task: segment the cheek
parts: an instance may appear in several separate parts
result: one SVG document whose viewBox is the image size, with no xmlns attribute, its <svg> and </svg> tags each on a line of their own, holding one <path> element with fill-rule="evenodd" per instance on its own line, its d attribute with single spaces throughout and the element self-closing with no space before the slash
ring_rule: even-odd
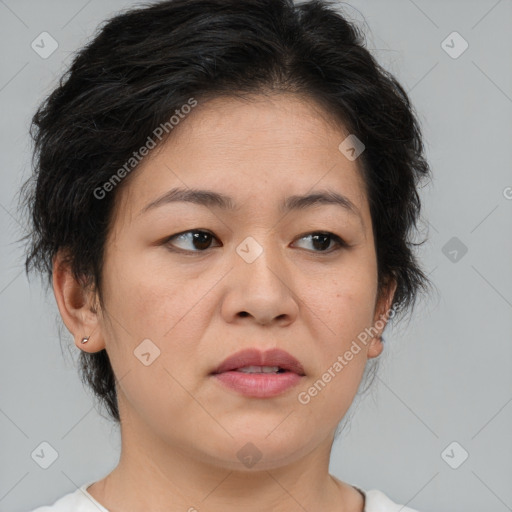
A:
<svg viewBox="0 0 512 512">
<path fill-rule="evenodd" d="M 319 281 L 317 286 L 308 286 L 307 307 L 303 310 L 310 318 L 310 322 L 317 326 L 313 334 L 319 361 L 317 378 L 323 378 L 323 382 L 328 381 L 329 392 L 323 395 L 325 400 L 349 400 L 356 391 L 366 363 L 367 344 L 362 341 L 362 333 L 372 325 L 377 286 L 377 275 L 371 259 L 366 262 L 362 258 L 352 266 L 347 265 L 332 278 Z"/>
<path fill-rule="evenodd" d="M 366 277 L 344 275 L 344 280 L 340 279 L 324 285 L 322 289 L 316 288 L 316 297 L 318 301 L 312 310 L 315 314 L 310 317 L 319 330 L 313 334 L 315 339 L 314 348 L 317 361 L 315 372 L 308 381 L 309 387 L 303 389 L 301 405 L 306 402 L 316 411 L 322 411 L 328 424 L 339 422 L 350 406 L 357 392 L 367 361 L 367 344 L 361 341 L 361 334 L 372 325 L 376 285 L 366 271 Z M 324 299 L 323 303 L 320 299 L 321 294 Z"/>
<path fill-rule="evenodd" d="M 116 314 L 120 324 L 125 324 L 126 329 L 138 336 L 160 335 L 173 326 L 173 318 L 168 316 L 170 312 L 177 310 L 172 306 L 179 303 L 186 293 L 179 277 L 171 275 L 169 269 L 157 268 L 140 250 L 125 243 L 111 252 L 105 264 L 105 282 L 106 298 L 111 310 L 112 314 Z M 155 318 L 160 318 L 159 325 L 155 324 Z M 180 290 L 179 298 L 176 290 Z"/>
<path fill-rule="evenodd" d="M 130 424 L 130 415 L 134 413 L 143 418 L 145 422 L 151 425 L 151 430 L 158 433 L 163 438 L 170 436 L 183 437 L 184 432 L 190 435 L 198 418 L 203 416 L 204 412 L 188 392 L 193 383 L 189 381 L 169 363 L 173 358 L 180 357 L 175 354 L 173 348 L 163 346 L 159 357 L 147 366 L 141 363 L 133 356 L 117 369 L 123 377 L 119 383 L 120 392 L 119 397 L 119 404 L 125 414 L 125 421 Z"/>
<path fill-rule="evenodd" d="M 314 286 L 311 282 L 307 287 L 308 302 L 313 304 L 316 310 L 322 313 L 322 317 L 331 328 L 339 334 L 345 333 L 353 328 L 366 327 L 372 321 L 377 289 L 377 274 L 374 266 L 365 264 L 360 261 L 355 264 L 341 269 L 329 278 L 318 281 Z"/>
<path fill-rule="evenodd" d="M 185 273 L 169 266 L 155 266 L 134 257 L 121 259 L 107 269 L 108 274 L 108 312 L 112 318 L 113 331 L 110 335 L 111 348 L 119 352 L 117 360 L 129 361 L 143 340 L 149 339 L 160 351 L 160 361 L 172 371 L 180 369 L 180 361 L 191 359 L 211 319 L 211 300 L 208 296 L 218 281 L 218 273 Z"/>
</svg>

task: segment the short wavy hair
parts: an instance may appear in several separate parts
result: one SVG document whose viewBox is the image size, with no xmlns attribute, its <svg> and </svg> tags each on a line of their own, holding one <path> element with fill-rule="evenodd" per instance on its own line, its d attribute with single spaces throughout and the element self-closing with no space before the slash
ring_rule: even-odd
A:
<svg viewBox="0 0 512 512">
<path fill-rule="evenodd" d="M 97 291 L 101 303 L 103 256 L 114 205 L 121 185 L 100 200 L 95 193 L 147 140 L 149 135 L 192 97 L 201 102 L 220 96 L 246 98 L 253 94 L 292 93 L 320 105 L 327 117 L 336 119 L 366 146 L 359 158 L 371 213 L 377 259 L 379 292 L 391 278 L 397 282 L 392 308 L 402 313 L 413 308 L 418 292 L 431 284 L 415 258 L 411 236 L 420 215 L 419 182 L 431 173 L 425 157 L 419 122 L 405 90 L 393 76 L 379 65 L 365 46 L 364 34 L 336 9 L 336 2 L 313 0 L 296 5 L 290 0 L 170 0 L 146 4 L 117 14 L 99 27 L 93 39 L 77 52 L 69 68 L 33 116 L 30 133 L 34 143 L 32 174 L 21 188 L 31 225 L 25 263 L 27 275 L 35 268 L 51 282 L 53 257 L 63 249 L 75 277 Z M 80 352 L 80 374 L 115 422 L 120 423 L 114 375 L 106 349 L 95 353 Z"/>
</svg>

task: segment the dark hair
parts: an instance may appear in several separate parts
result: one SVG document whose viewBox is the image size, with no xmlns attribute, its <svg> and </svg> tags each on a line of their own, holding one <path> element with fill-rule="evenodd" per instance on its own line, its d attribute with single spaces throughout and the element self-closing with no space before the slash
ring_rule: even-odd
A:
<svg viewBox="0 0 512 512">
<path fill-rule="evenodd" d="M 293 93 L 318 104 L 328 117 L 337 119 L 366 146 L 360 158 L 372 219 L 377 255 L 379 292 L 390 278 L 398 282 L 392 309 L 402 312 L 414 306 L 417 292 L 430 284 L 411 251 L 415 245 L 410 238 L 421 212 L 417 184 L 431 172 L 425 159 L 419 125 L 407 95 L 396 79 L 379 65 L 366 48 L 362 32 L 338 12 L 331 1 L 312 0 L 295 6 L 291 0 L 171 0 L 139 6 L 107 20 L 92 40 L 80 50 L 53 92 L 45 99 L 33 117 L 30 133 L 34 141 L 33 175 L 22 187 L 32 224 L 25 266 L 27 274 L 34 268 L 52 280 L 52 259 L 60 249 L 66 252 L 74 277 L 95 288 L 103 305 L 101 291 L 103 254 L 117 194 L 126 180 L 101 199 L 96 192 L 144 145 L 157 126 L 169 123 L 169 117 L 193 97 L 200 103 L 219 96 L 248 98 L 253 94 Z M 95 353 L 80 352 L 81 375 L 116 422 L 120 422 L 114 376 L 106 350 Z"/>
</svg>

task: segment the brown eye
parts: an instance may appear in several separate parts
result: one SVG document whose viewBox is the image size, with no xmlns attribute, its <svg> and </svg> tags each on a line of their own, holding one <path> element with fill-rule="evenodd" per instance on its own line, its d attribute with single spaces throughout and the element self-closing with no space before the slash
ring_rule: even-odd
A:
<svg viewBox="0 0 512 512">
<path fill-rule="evenodd" d="M 176 246 L 176 241 L 182 244 L 182 247 L 178 247 L 178 249 L 182 249 L 186 251 L 197 252 L 202 252 L 209 248 L 213 239 L 216 239 L 211 233 L 201 230 L 191 230 L 189 231 L 177 234 L 170 237 L 166 240 L 165 244 L 174 247 Z"/>
<path fill-rule="evenodd" d="M 315 232 L 301 237 L 300 240 L 310 239 L 315 250 L 312 252 L 333 252 L 333 250 L 338 250 L 342 247 L 347 247 L 347 244 L 341 238 L 334 234 L 329 232 Z M 334 243 L 334 248 L 330 246 L 333 241 Z M 330 247 L 332 250 L 328 250 Z"/>
<path fill-rule="evenodd" d="M 203 252 L 212 247 L 212 241 L 217 239 L 213 234 L 207 231 L 195 229 L 176 234 L 166 239 L 165 244 L 173 249 L 180 250 L 187 252 Z M 345 241 L 335 234 L 328 232 L 314 232 L 300 237 L 299 240 L 310 240 L 310 245 L 313 247 L 312 252 L 323 253 L 330 253 L 348 246 Z"/>
</svg>

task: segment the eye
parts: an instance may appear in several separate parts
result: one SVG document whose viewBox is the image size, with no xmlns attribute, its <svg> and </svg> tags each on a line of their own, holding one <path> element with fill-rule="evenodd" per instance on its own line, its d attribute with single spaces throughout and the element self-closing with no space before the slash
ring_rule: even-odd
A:
<svg viewBox="0 0 512 512">
<path fill-rule="evenodd" d="M 174 246 L 177 244 L 170 242 L 176 240 L 184 244 L 188 243 L 188 247 L 181 247 L 183 250 L 193 252 L 203 252 L 210 247 L 211 241 L 214 237 L 210 232 L 201 230 L 190 230 L 190 231 L 179 233 L 168 238 L 165 242 L 165 244 Z"/>
<path fill-rule="evenodd" d="M 177 243 L 181 243 L 186 247 L 177 247 L 179 249 L 190 252 L 204 252 L 211 247 L 211 243 L 213 239 L 217 240 L 213 234 L 207 231 L 197 229 L 175 234 L 165 240 L 164 244 L 169 246 L 176 247 Z M 319 249 L 312 252 L 324 252 L 331 253 L 343 247 L 350 247 L 345 241 L 335 234 L 328 232 L 315 232 L 301 236 L 299 240 L 311 239 L 314 248 Z M 334 242 L 334 247 L 330 247 L 332 242 Z"/>
<path fill-rule="evenodd" d="M 338 250 L 343 247 L 348 247 L 348 244 L 342 239 L 338 236 L 332 233 L 328 232 L 314 232 L 301 237 L 299 240 L 311 239 L 313 246 L 321 249 L 312 252 L 327 252 L 329 253 Z M 330 250 L 325 250 L 330 248 L 330 242 L 335 241 L 335 247 Z"/>
</svg>

